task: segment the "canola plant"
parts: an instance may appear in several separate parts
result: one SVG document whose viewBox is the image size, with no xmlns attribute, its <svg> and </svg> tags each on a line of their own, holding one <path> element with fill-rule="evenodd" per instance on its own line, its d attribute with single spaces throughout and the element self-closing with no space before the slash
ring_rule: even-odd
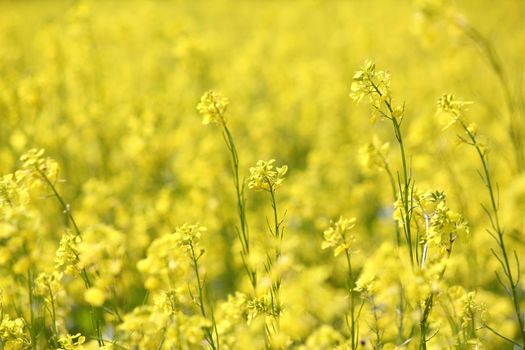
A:
<svg viewBox="0 0 525 350">
<path fill-rule="evenodd" d="M 0 349 L 294 349 L 301 350 L 346 349 L 524 349 L 525 343 L 525 170 L 525 99 L 522 61 L 525 50 L 525 3 L 519 0 L 321 1 L 154 1 L 5 1 L 0 2 Z"/>
</svg>

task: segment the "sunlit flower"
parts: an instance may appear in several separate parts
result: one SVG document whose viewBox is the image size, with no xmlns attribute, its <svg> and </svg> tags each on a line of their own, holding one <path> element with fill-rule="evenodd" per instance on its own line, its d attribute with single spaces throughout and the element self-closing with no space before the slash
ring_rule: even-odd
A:
<svg viewBox="0 0 525 350">
<path fill-rule="evenodd" d="M 197 110 L 203 117 L 202 123 L 205 124 L 214 123 L 221 124 L 225 123 L 225 115 L 227 108 L 229 104 L 229 100 L 220 93 L 210 90 L 205 93 L 201 98 L 197 106 Z"/>
<path fill-rule="evenodd" d="M 259 160 L 255 167 L 250 167 L 250 174 L 249 178 L 248 187 L 255 190 L 274 191 L 281 185 L 284 180 L 284 175 L 288 172 L 288 167 L 284 165 L 280 167 L 274 167 L 275 159 L 272 159 L 268 161 Z"/>
</svg>

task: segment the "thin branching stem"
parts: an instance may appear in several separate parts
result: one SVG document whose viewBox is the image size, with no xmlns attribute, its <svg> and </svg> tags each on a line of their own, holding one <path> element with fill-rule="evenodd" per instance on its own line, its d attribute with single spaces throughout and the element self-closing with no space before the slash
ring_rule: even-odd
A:
<svg viewBox="0 0 525 350">
<path fill-rule="evenodd" d="M 281 254 L 281 244 L 284 232 L 281 228 L 281 222 L 279 221 L 275 190 L 269 179 L 267 179 L 271 201 L 274 222 L 273 224 L 274 226 L 272 231 L 275 245 L 274 257 L 268 260 L 273 260 L 273 263 L 277 263 L 280 258 Z M 274 318 L 276 323 L 277 331 L 279 328 L 279 321 L 281 309 L 280 298 L 281 278 L 280 274 L 276 277 L 276 281 L 272 283 L 271 291 L 272 314 L 274 314 Z"/>
<path fill-rule="evenodd" d="M 27 275 L 28 283 L 28 295 L 29 301 L 30 315 L 30 319 L 31 325 L 29 328 L 30 335 L 31 341 L 32 346 L 36 348 L 36 336 L 34 327 L 35 327 L 34 303 L 33 282 L 34 284 L 33 278 L 34 278 L 32 269 L 28 269 L 28 277 Z"/>
<path fill-rule="evenodd" d="M 463 120 L 458 119 L 459 123 L 469 137 L 470 143 L 475 149 L 479 157 L 482 167 L 482 171 L 483 181 L 488 192 L 490 201 L 490 211 L 486 210 L 492 226 L 493 236 L 499 248 L 501 254 L 498 258 L 507 282 L 504 286 L 509 293 L 512 300 L 513 306 L 518 323 L 520 337 L 523 345 L 525 345 L 525 333 L 524 324 L 521 311 L 520 302 L 517 290 L 517 281 L 513 273 L 509 260 L 509 253 L 504 238 L 504 231 L 500 223 L 499 212 L 499 207 L 494 185 L 489 166 L 487 154 L 483 150 L 477 141 L 476 135 L 472 133 Z"/>
<path fill-rule="evenodd" d="M 245 186 L 244 181 L 240 181 L 239 168 L 239 159 L 237 149 L 232 135 L 225 121 L 223 121 L 222 126 L 223 126 L 224 140 L 230 154 L 231 168 L 236 195 L 237 207 L 237 211 L 239 220 L 238 237 L 241 244 L 241 255 L 243 264 L 255 294 L 257 286 L 257 275 L 256 270 L 250 267 L 247 260 L 250 253 L 250 239 L 248 222 L 246 216 L 246 202 L 244 192 Z"/>
<path fill-rule="evenodd" d="M 355 294 L 354 290 L 355 286 L 355 277 L 353 273 L 350 253 L 348 247 L 345 250 L 346 263 L 347 265 L 348 291 L 350 299 L 350 321 L 351 343 L 351 348 L 356 349 L 358 344 L 357 339 L 357 321 L 355 313 Z"/>
<path fill-rule="evenodd" d="M 410 190 L 411 182 L 409 168 L 401 128 L 401 124 L 396 117 L 390 99 L 386 98 L 374 81 L 370 80 L 370 82 L 375 92 L 383 100 L 389 114 L 384 116 L 388 119 L 391 120 L 394 131 L 395 137 L 398 143 L 401 157 L 402 169 L 402 182 L 399 187 L 399 197 L 402 203 L 404 213 L 403 224 L 403 229 L 407 246 L 409 251 L 409 255 L 412 267 L 414 264 L 414 257 L 411 228 L 411 204 L 410 206 L 411 198 Z"/>
<path fill-rule="evenodd" d="M 199 309 L 203 317 L 207 318 L 204 300 L 204 288 L 203 283 L 200 276 L 198 262 L 200 256 L 197 256 L 194 247 L 193 243 L 189 242 L 191 243 L 188 245 L 193 268 L 197 282 L 198 302 Z M 206 335 L 206 339 L 212 350 L 218 350 L 219 346 L 218 337 L 214 340 L 214 336 L 210 327 L 206 327 L 205 330 Z M 213 310 L 212 312 L 212 328 L 216 329 L 216 325 L 214 321 Z"/>
<path fill-rule="evenodd" d="M 65 201 L 56 188 L 54 184 L 44 172 L 37 168 L 35 169 L 41 177 L 51 190 L 59 203 L 62 209 L 62 211 L 66 219 L 66 222 L 70 223 L 73 227 L 77 237 L 81 237 L 81 232 L 74 218 L 70 205 L 65 202 Z M 90 306 L 90 315 L 93 327 L 96 334 L 97 340 L 99 346 L 103 346 L 104 342 L 101 329 L 100 320 L 98 316 L 98 312 L 94 306 Z M 86 289 L 89 289 L 92 285 L 86 270 L 84 267 L 81 271 L 81 276 L 84 282 Z M 77 261 L 79 258 L 77 255 Z"/>
</svg>

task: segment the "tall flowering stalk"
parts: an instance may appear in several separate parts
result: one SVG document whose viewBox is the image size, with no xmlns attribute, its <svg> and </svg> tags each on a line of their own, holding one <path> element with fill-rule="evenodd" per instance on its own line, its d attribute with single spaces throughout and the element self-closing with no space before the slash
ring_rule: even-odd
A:
<svg viewBox="0 0 525 350">
<path fill-rule="evenodd" d="M 430 192 L 423 192 L 415 191 L 412 195 L 414 204 L 413 211 L 413 218 L 415 226 L 424 228 L 421 232 L 417 230 L 416 240 L 422 247 L 421 255 L 417 259 L 420 263 L 417 272 L 431 288 L 419 305 L 420 317 L 420 336 L 419 349 L 426 349 L 428 340 L 434 336 L 429 337 L 430 325 L 429 320 L 439 292 L 439 288 L 433 288 L 432 285 L 443 280 L 454 243 L 458 237 L 465 236 L 469 233 L 468 224 L 461 215 L 451 210 L 447 203 L 445 193 L 440 191 Z M 402 208 L 399 203 L 395 215 L 402 222 Z"/>
<path fill-rule="evenodd" d="M 397 200 L 397 191 L 396 182 L 388 160 L 388 153 L 390 149 L 390 142 L 381 143 L 377 138 L 374 138 L 373 142 L 364 145 L 359 150 L 361 161 L 366 169 L 373 171 L 385 171 L 388 177 L 394 202 Z M 396 242 L 397 246 L 401 246 L 401 234 L 398 224 L 395 228 L 396 232 Z"/>
<path fill-rule="evenodd" d="M 246 214 L 246 203 L 244 191 L 245 187 L 244 181 L 241 181 L 239 173 L 239 159 L 237 149 L 232 135 L 228 127 L 226 117 L 226 112 L 229 104 L 229 100 L 221 94 L 210 90 L 205 93 L 201 98 L 197 106 L 197 110 L 203 117 L 202 123 L 206 125 L 211 123 L 220 125 L 223 130 L 223 137 L 231 159 L 231 168 L 236 196 L 239 225 L 236 229 L 238 238 L 241 245 L 241 256 L 246 273 L 255 292 L 257 285 L 257 273 L 255 268 L 251 267 L 248 261 L 250 253 L 250 244 L 249 229 Z"/>
<path fill-rule="evenodd" d="M 390 149 L 390 142 L 381 143 L 376 137 L 373 141 L 361 147 L 360 152 L 361 161 L 366 169 L 374 171 L 385 171 L 388 177 L 391 189 L 392 198 L 395 203 L 398 199 L 396 183 L 387 157 Z M 399 316 L 398 329 L 398 340 L 401 344 L 403 340 L 404 322 L 404 311 L 405 307 L 404 302 L 404 293 L 401 281 L 398 281 L 399 287 L 399 297 L 398 312 Z M 397 248 L 401 246 L 401 233 L 399 225 L 396 224 L 395 227 Z"/>
<path fill-rule="evenodd" d="M 358 310 L 356 303 L 357 303 L 356 296 L 356 274 L 352 266 L 351 257 L 355 250 L 353 246 L 355 241 L 355 237 L 351 232 L 355 226 L 356 218 L 347 219 L 342 217 L 324 232 L 324 240 L 321 247 L 324 249 L 330 248 L 334 250 L 334 256 L 338 256 L 343 252 L 345 253 L 347 272 L 347 288 L 350 299 L 350 322 L 349 326 L 351 335 L 351 349 L 353 350 L 357 349 L 358 345 L 359 326 L 358 321 L 362 305 L 362 303 Z"/>
<path fill-rule="evenodd" d="M 259 160 L 255 167 L 250 167 L 250 173 L 248 187 L 256 191 L 263 191 L 270 194 L 271 203 L 273 214 L 273 227 L 269 226 L 269 230 L 273 243 L 274 249 L 272 253 L 267 253 L 265 267 L 265 271 L 270 274 L 275 263 L 279 261 L 282 252 L 281 248 L 284 232 L 283 220 L 279 218 L 276 197 L 276 191 L 284 181 L 284 177 L 288 169 L 286 165 L 279 167 L 274 166 L 276 160 L 272 159 L 268 161 Z M 270 328 L 267 327 L 268 335 L 278 333 L 280 328 L 279 321 L 282 309 L 280 294 L 282 280 L 279 272 L 274 281 L 272 278 L 269 297 L 269 312 L 274 322 L 271 323 Z"/>
<path fill-rule="evenodd" d="M 398 144 L 401 157 L 402 169 L 402 176 L 397 172 L 395 181 L 388 163 L 381 149 L 376 151 L 374 145 L 370 153 L 370 145 L 365 152 L 372 155 L 371 159 L 380 167 L 386 169 L 391 185 L 394 199 L 400 202 L 404 213 L 401 217 L 401 225 L 405 243 L 408 249 L 411 264 L 414 268 L 414 255 L 417 260 L 417 240 L 414 253 L 413 240 L 411 229 L 412 214 L 412 199 L 411 195 L 413 186 L 411 170 L 407 160 L 401 127 L 404 113 L 404 106 L 394 106 L 390 86 L 390 74 L 384 71 L 376 70 L 375 64 L 367 60 L 360 70 L 354 73 L 350 96 L 355 102 L 359 102 L 366 97 L 373 109 L 371 122 L 376 122 L 379 117 L 390 121 Z M 403 324 L 405 305 L 403 287 L 400 282 L 399 303 L 398 307 L 399 313 L 399 339 L 403 338 Z M 396 226 L 396 242 L 399 247 L 401 243 L 399 227 Z"/>
<path fill-rule="evenodd" d="M 67 233 L 63 236 L 60 247 L 56 254 L 63 248 L 63 241 L 68 240 L 79 244 L 82 238 L 81 232 L 72 213 L 71 206 L 66 202 L 58 191 L 55 185 L 59 175 L 59 168 L 57 163 L 51 159 L 44 156 L 44 149 L 31 149 L 21 157 L 23 172 L 29 182 L 34 186 L 39 186 L 43 185 L 51 190 L 53 195 L 60 205 L 67 225 L 71 225 L 74 231 L 74 235 Z M 100 308 L 90 303 L 90 315 L 93 328 L 99 346 L 104 346 L 105 342 L 102 336 L 102 332 L 100 316 Z M 87 292 L 91 289 L 93 285 L 86 269 L 83 267 L 78 270 L 84 283 Z M 79 259 L 79 255 L 78 250 L 71 249 L 69 250 L 73 255 L 74 264 L 78 263 Z"/>
<path fill-rule="evenodd" d="M 517 254 L 514 249 L 511 253 L 505 241 L 504 229 L 501 224 L 499 203 L 498 199 L 497 186 L 494 182 L 490 167 L 488 155 L 488 146 L 478 137 L 478 129 L 475 123 L 467 124 L 464 119 L 464 112 L 466 107 L 470 102 L 462 101 L 457 99 L 451 94 L 444 94 L 438 101 L 439 113 L 448 117 L 448 121 L 445 126 L 445 129 L 455 124 L 459 126 L 465 134 L 457 137 L 464 143 L 474 148 L 481 164 L 482 170 L 480 173 L 481 178 L 487 190 L 489 198 L 489 206 L 482 205 L 484 211 L 489 219 L 490 227 L 487 231 L 497 244 L 499 251 L 491 250 L 491 252 L 498 261 L 504 274 L 503 280 L 498 272 L 495 272 L 497 280 L 502 286 L 512 301 L 522 344 L 518 344 L 506 337 L 501 335 L 489 326 L 487 328 L 507 340 L 522 348 L 525 344 L 525 333 L 523 315 L 521 309 L 521 299 L 518 293 L 520 270 L 520 262 Z M 516 267 L 514 272 L 511 264 L 512 254 L 514 257 Z"/>
<path fill-rule="evenodd" d="M 461 216 L 449 210 L 445 200 L 445 196 L 442 192 L 426 193 L 420 193 L 414 186 L 411 169 L 408 163 L 401 128 L 404 116 L 404 106 L 394 105 L 390 84 L 390 74 L 384 71 L 377 70 L 374 63 L 367 61 L 363 67 L 354 74 L 350 95 L 354 100 L 359 101 L 366 97 L 373 109 L 372 120 L 380 118 L 390 121 L 398 144 L 401 157 L 402 175 L 397 174 L 397 200 L 395 204 L 394 216 L 402 228 L 413 272 L 422 276 L 427 283 L 432 283 L 443 279 L 447 262 L 452 250 L 452 246 L 457 237 L 463 232 L 467 231 L 466 224 Z M 432 290 L 427 295 L 419 304 L 420 317 L 419 324 L 419 349 L 427 350 L 427 343 L 433 336 L 428 337 L 430 327 L 429 320 L 435 301 L 436 291 Z M 434 276 L 428 273 L 430 267 L 440 272 Z M 401 293 L 399 311 L 403 310 L 403 298 Z M 385 164 L 383 159 L 379 163 Z"/>
<path fill-rule="evenodd" d="M 397 174 L 397 196 L 401 200 L 404 211 L 402 226 L 405 240 L 409 253 L 411 264 L 414 265 L 415 261 L 414 243 L 411 230 L 411 215 L 412 199 L 410 195 L 413 184 L 411 170 L 407 160 L 403 136 L 401 129 L 404 113 L 404 106 L 394 106 L 390 85 L 390 74 L 384 71 L 377 70 L 374 63 L 367 61 L 360 70 L 354 74 L 351 89 L 350 97 L 358 102 L 367 97 L 370 104 L 373 108 L 372 121 L 376 121 L 378 117 L 391 121 L 395 137 L 398 143 L 401 157 L 402 175 Z"/>
<path fill-rule="evenodd" d="M 199 270 L 199 261 L 204 254 L 204 249 L 200 248 L 201 233 L 205 231 L 207 228 L 197 225 L 184 224 L 176 229 L 174 234 L 176 240 L 180 247 L 184 248 L 190 260 L 196 281 L 196 295 L 190 288 L 190 295 L 197 305 L 203 318 L 210 319 L 211 327 L 205 327 L 205 337 L 212 350 L 218 350 L 220 345 L 219 341 L 219 337 L 212 304 L 210 302 L 210 313 L 206 311 L 204 294 L 205 290 L 204 278 L 201 277 Z"/>
</svg>

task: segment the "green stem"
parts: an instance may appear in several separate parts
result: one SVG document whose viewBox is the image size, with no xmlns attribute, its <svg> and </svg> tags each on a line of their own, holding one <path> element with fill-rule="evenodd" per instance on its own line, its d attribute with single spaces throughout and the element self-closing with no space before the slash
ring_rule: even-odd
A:
<svg viewBox="0 0 525 350">
<path fill-rule="evenodd" d="M 397 192 L 393 175 L 388 164 L 384 158 L 383 157 L 384 166 L 388 176 L 391 188 L 394 203 L 397 199 Z M 395 222 L 396 240 L 397 247 L 400 247 L 401 243 L 401 240 L 399 226 L 397 222 Z"/>
<path fill-rule="evenodd" d="M 250 251 L 249 229 L 246 214 L 246 203 L 244 195 L 244 183 L 241 183 L 239 173 L 239 161 L 238 154 L 233 137 L 225 121 L 222 123 L 224 134 L 226 135 L 225 140 L 226 145 L 230 153 L 231 159 L 231 167 L 233 178 L 236 195 L 237 205 L 237 210 L 239 219 L 240 233 L 237 235 L 241 244 L 243 263 L 251 284 L 255 293 L 257 285 L 257 278 L 256 271 L 250 268 L 245 259 L 249 257 Z"/>
<path fill-rule="evenodd" d="M 281 255 L 281 244 L 283 237 L 284 231 L 281 229 L 278 214 L 275 192 L 275 190 L 273 186 L 268 179 L 269 188 L 269 192 L 271 197 L 271 204 L 273 212 L 274 224 L 274 230 L 273 234 L 276 241 L 276 245 L 273 260 L 277 263 Z M 278 323 L 280 314 L 281 307 L 280 302 L 280 298 L 281 276 L 279 275 L 276 282 L 273 284 L 272 288 L 274 291 L 272 297 L 272 308 L 277 310 L 275 317 L 276 322 Z"/>
<path fill-rule="evenodd" d="M 384 99 L 384 103 L 388 111 L 389 116 L 383 113 L 386 118 L 392 121 L 395 137 L 398 142 L 400 151 L 403 171 L 403 189 L 400 188 L 400 198 L 402 202 L 404 212 L 403 227 L 406 242 L 409 250 L 409 254 L 412 268 L 414 265 L 414 256 L 412 244 L 411 223 L 411 207 L 409 200 L 410 181 L 407 161 L 404 143 L 401 130 L 401 126 L 396 117 L 390 99 Z M 374 90 L 382 100 L 385 97 L 374 81 L 370 80 L 370 82 Z"/>
<path fill-rule="evenodd" d="M 399 304 L 398 308 L 399 312 L 398 338 L 398 342 L 402 342 L 403 338 L 404 318 L 404 302 L 402 285 L 403 284 L 399 283 Z M 395 184 L 395 181 L 386 158 L 381 155 L 382 160 L 389 179 L 390 184 L 394 203 L 397 200 L 398 196 Z M 401 239 L 400 235 L 401 235 L 398 223 L 395 221 L 396 241 L 397 247 L 401 247 Z"/>
<path fill-rule="evenodd" d="M 355 297 L 354 293 L 355 283 L 355 278 L 353 274 L 352 266 L 351 261 L 349 249 L 345 249 L 345 253 L 348 271 L 348 276 L 350 303 L 350 311 L 351 323 L 350 327 L 351 335 L 351 349 L 353 350 L 357 348 L 356 329 L 355 305 Z"/>
<path fill-rule="evenodd" d="M 54 296 L 50 285 L 48 283 L 47 287 L 49 292 L 51 308 L 51 314 L 53 330 L 53 335 L 54 337 L 58 337 L 58 331 L 56 319 L 56 309 L 55 305 Z"/>
<path fill-rule="evenodd" d="M 498 203 L 497 202 L 491 176 L 487 157 L 477 142 L 476 136 L 471 132 L 463 121 L 459 119 L 460 124 L 470 138 L 471 145 L 474 146 L 479 157 L 482 165 L 485 185 L 487 188 L 489 195 L 492 213 L 487 212 L 493 229 L 496 234 L 494 237 L 499 247 L 503 259 L 498 259 L 507 278 L 507 282 L 510 289 L 510 293 L 516 317 L 518 321 L 519 333 L 523 344 L 525 345 L 525 332 L 520 305 L 520 301 L 516 289 L 517 283 L 511 269 L 506 245 L 504 239 L 504 231 L 500 224 Z"/>
<path fill-rule="evenodd" d="M 408 173 L 408 168 L 403 138 L 401 132 L 400 125 L 396 119 L 393 114 L 393 110 L 390 103 L 386 100 L 385 102 L 391 115 L 396 138 L 399 144 L 400 152 L 402 160 L 403 176 L 403 192 L 401 196 L 404 208 L 405 222 L 404 228 L 405 232 L 405 236 L 409 250 L 409 253 L 412 266 L 414 263 L 412 242 L 411 229 L 411 207 L 409 201 L 410 180 Z"/>
<path fill-rule="evenodd" d="M 35 325 L 34 315 L 33 306 L 34 308 L 33 302 L 34 304 L 33 289 L 33 273 L 31 269 L 29 269 L 28 272 L 28 286 L 29 302 L 30 316 L 30 320 L 31 324 L 29 328 L 31 341 L 31 344 L 34 349 L 37 349 L 36 337 L 34 329 Z"/>
<path fill-rule="evenodd" d="M 420 322 L 420 339 L 419 350 L 426 350 L 427 348 L 426 344 L 428 340 L 426 337 L 428 329 L 429 329 L 428 320 L 432 310 L 434 301 L 434 298 L 436 294 L 434 291 L 431 291 L 429 296 L 425 299 L 425 306 Z M 446 260 L 449 259 L 452 252 L 452 249 L 455 238 L 451 235 L 449 238 L 449 247 L 447 250 Z M 447 266 L 445 265 L 441 271 L 438 277 L 438 281 L 443 279 Z"/>
<path fill-rule="evenodd" d="M 81 236 L 81 234 L 78 226 L 73 216 L 72 215 L 70 206 L 67 204 L 59 193 L 54 185 L 46 175 L 41 170 L 37 169 L 38 172 L 52 191 L 62 208 L 62 210 L 65 216 L 67 221 L 71 222 L 72 225 L 77 236 Z"/>
<path fill-rule="evenodd" d="M 50 180 L 45 173 L 40 170 L 41 169 L 36 168 L 36 170 L 52 191 L 55 197 L 59 203 L 66 218 L 66 221 L 70 222 L 74 229 L 75 233 L 77 237 L 81 237 L 81 232 L 72 214 L 71 208 L 64 200 L 60 194 L 57 190 L 54 184 Z M 91 306 L 90 309 L 90 315 L 93 327 L 95 331 L 97 337 L 97 341 L 99 346 L 104 346 L 104 339 L 103 341 L 100 325 L 100 321 L 97 313 L 95 307 Z M 86 288 L 87 289 L 91 287 L 91 283 L 86 270 L 82 267 L 81 275 L 84 281 Z M 77 261 L 79 258 L 77 255 Z"/>
<path fill-rule="evenodd" d="M 382 349 L 383 347 L 383 343 L 381 337 L 381 333 L 379 329 L 379 321 L 377 313 L 377 307 L 373 296 L 371 296 L 371 304 L 373 312 L 374 320 L 374 331 L 376 338 L 376 344 L 374 345 L 374 349 Z"/>
<path fill-rule="evenodd" d="M 198 303 L 201 314 L 204 318 L 208 318 L 206 312 L 204 305 L 203 286 L 200 277 L 198 265 L 198 258 L 195 253 L 193 243 L 189 244 L 190 251 L 190 255 L 195 275 L 197 280 L 197 284 L 199 301 Z M 210 346 L 213 350 L 218 350 L 218 338 L 216 344 L 212 333 L 210 327 L 205 327 L 206 336 L 207 340 Z M 215 322 L 212 322 L 213 326 L 211 327 L 216 327 Z"/>
<path fill-rule="evenodd" d="M 191 258 L 192 260 L 192 264 L 197 281 L 197 285 L 199 294 L 199 305 L 201 313 L 203 317 L 206 317 L 206 312 L 204 306 L 203 290 L 200 277 L 197 258 L 194 249 L 193 244 L 190 243 L 189 247 L 190 247 Z"/>
</svg>

